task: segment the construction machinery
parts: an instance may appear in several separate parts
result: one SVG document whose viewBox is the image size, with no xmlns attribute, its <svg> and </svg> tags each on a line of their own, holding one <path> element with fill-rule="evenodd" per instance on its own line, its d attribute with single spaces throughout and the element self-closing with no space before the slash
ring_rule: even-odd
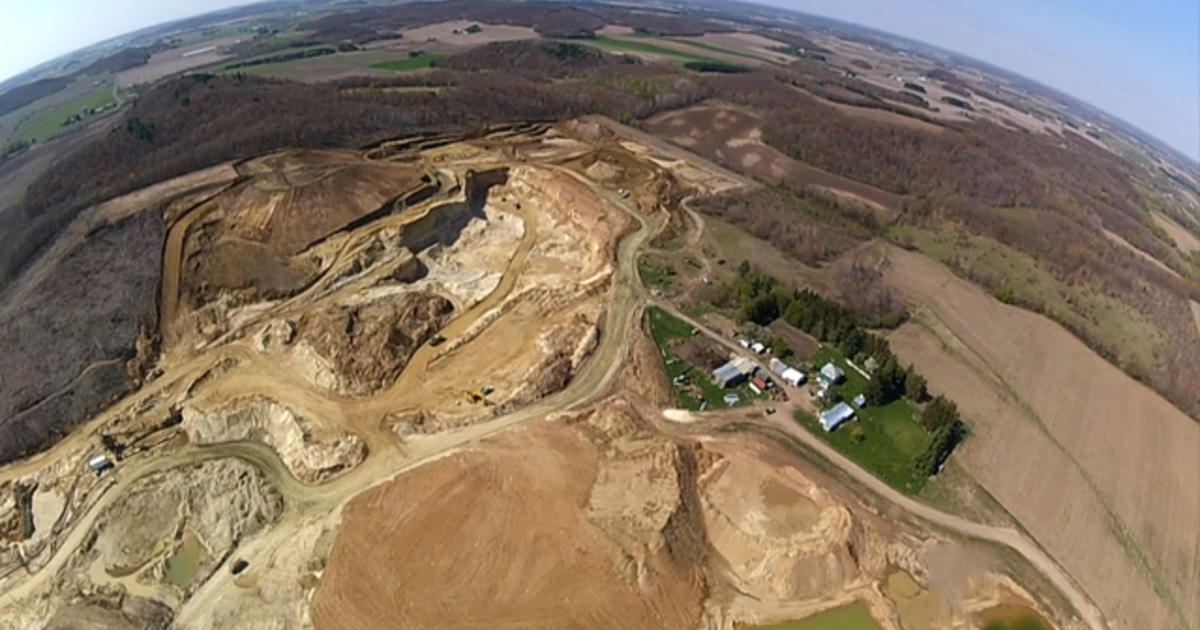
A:
<svg viewBox="0 0 1200 630">
<path fill-rule="evenodd" d="M 464 396 L 468 402 L 475 404 L 482 404 L 486 406 L 490 404 L 487 398 L 487 393 L 479 390 L 475 390 L 473 391 L 464 391 Z"/>
</svg>

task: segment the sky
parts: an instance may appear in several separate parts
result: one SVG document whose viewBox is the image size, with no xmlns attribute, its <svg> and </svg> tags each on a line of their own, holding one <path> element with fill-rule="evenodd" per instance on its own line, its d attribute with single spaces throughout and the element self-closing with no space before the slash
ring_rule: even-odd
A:
<svg viewBox="0 0 1200 630">
<path fill-rule="evenodd" d="M 923 0 L 759 0 L 770 4 L 861 24 L 959 52 L 1030 77 L 1082 99 L 1141 128 L 1195 159 L 1200 159 L 1200 3 L 1195 0 Z M 0 0 L 0 24 L 6 25 L 0 43 L 0 80 L 73 50 L 147 26 L 208 11 L 245 4 L 244 0 L 171 0 L 152 2 L 141 0 Z"/>
</svg>

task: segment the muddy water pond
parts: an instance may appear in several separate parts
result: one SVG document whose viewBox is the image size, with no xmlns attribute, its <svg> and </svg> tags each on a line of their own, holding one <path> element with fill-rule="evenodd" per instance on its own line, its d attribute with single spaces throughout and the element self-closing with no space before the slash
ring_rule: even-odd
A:
<svg viewBox="0 0 1200 630">
<path fill-rule="evenodd" d="M 186 534 L 183 539 L 180 547 L 167 562 L 167 577 L 171 583 L 181 588 L 186 588 L 192 580 L 198 567 L 207 557 L 207 552 L 199 540 L 190 534 Z"/>
<path fill-rule="evenodd" d="M 982 615 L 981 630 L 1054 630 L 1053 626 L 1034 611 L 1023 606 L 1011 605 L 1000 605 L 985 611 Z"/>
<path fill-rule="evenodd" d="M 880 626 L 870 614 L 866 605 L 862 603 L 856 603 L 832 609 L 804 619 L 776 624 L 750 627 L 746 627 L 742 630 L 881 630 Z"/>
</svg>

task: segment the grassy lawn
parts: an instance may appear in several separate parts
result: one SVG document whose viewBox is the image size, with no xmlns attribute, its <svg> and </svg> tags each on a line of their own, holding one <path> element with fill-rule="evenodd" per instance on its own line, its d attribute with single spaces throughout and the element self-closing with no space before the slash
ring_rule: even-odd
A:
<svg viewBox="0 0 1200 630">
<path fill-rule="evenodd" d="M 64 123 L 71 115 L 80 114 L 87 109 L 103 107 L 116 101 L 113 95 L 113 87 L 111 83 L 106 83 L 69 102 L 34 113 L 20 122 L 5 144 L 13 142 L 35 140 L 39 143 L 66 130 Z M 86 121 L 89 116 L 83 116 Z"/>
<path fill-rule="evenodd" d="M 707 372 L 696 367 L 675 355 L 671 349 L 673 341 L 690 339 L 697 334 L 690 325 L 674 317 L 662 309 L 651 307 L 648 311 L 651 335 L 659 349 L 668 377 L 672 383 L 676 403 L 678 407 L 690 410 L 699 410 L 703 402 L 707 402 L 705 409 L 724 409 L 730 407 L 723 399 L 726 394 L 735 393 L 741 398 L 735 406 L 746 405 L 757 396 L 744 384 L 731 390 L 720 389 L 711 379 Z M 676 384 L 676 379 L 681 376 L 686 377 L 687 382 L 683 384 Z"/>
<path fill-rule="evenodd" d="M 914 470 L 914 462 L 929 446 L 932 438 L 918 422 L 919 410 L 908 400 L 902 398 L 882 407 L 868 406 L 856 412 L 856 419 L 840 427 L 832 433 L 826 433 L 815 417 L 801 413 L 797 413 L 797 421 L 839 451 L 895 488 L 909 495 L 918 494 L 927 479 Z M 849 365 L 839 351 L 829 346 L 824 346 L 812 358 L 814 370 L 831 360 L 846 373 L 846 381 L 840 388 L 844 398 L 849 401 L 862 392 L 867 380 Z M 860 431 L 862 439 L 855 439 Z"/>
<path fill-rule="evenodd" d="M 373 68 L 402 72 L 429 68 L 442 56 L 426 53 L 415 56 L 370 65 Z"/>
</svg>

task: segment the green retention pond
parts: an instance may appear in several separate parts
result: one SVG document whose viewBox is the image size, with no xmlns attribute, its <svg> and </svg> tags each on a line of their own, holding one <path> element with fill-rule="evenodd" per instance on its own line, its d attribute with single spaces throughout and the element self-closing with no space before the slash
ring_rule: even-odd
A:
<svg viewBox="0 0 1200 630">
<path fill-rule="evenodd" d="M 1052 625 L 1035 612 L 1027 607 L 1014 605 L 1000 605 L 987 610 L 983 614 L 983 621 L 982 630 L 1054 630 Z"/>
<path fill-rule="evenodd" d="M 186 534 L 183 539 L 180 547 L 167 561 L 167 578 L 173 584 L 181 588 L 186 588 L 192 580 L 200 563 L 206 558 L 207 552 L 204 547 L 194 535 Z"/>
<path fill-rule="evenodd" d="M 801 620 L 769 625 L 755 626 L 745 626 L 740 630 L 883 630 L 870 614 L 865 603 L 859 602 L 826 611 Z"/>
</svg>

